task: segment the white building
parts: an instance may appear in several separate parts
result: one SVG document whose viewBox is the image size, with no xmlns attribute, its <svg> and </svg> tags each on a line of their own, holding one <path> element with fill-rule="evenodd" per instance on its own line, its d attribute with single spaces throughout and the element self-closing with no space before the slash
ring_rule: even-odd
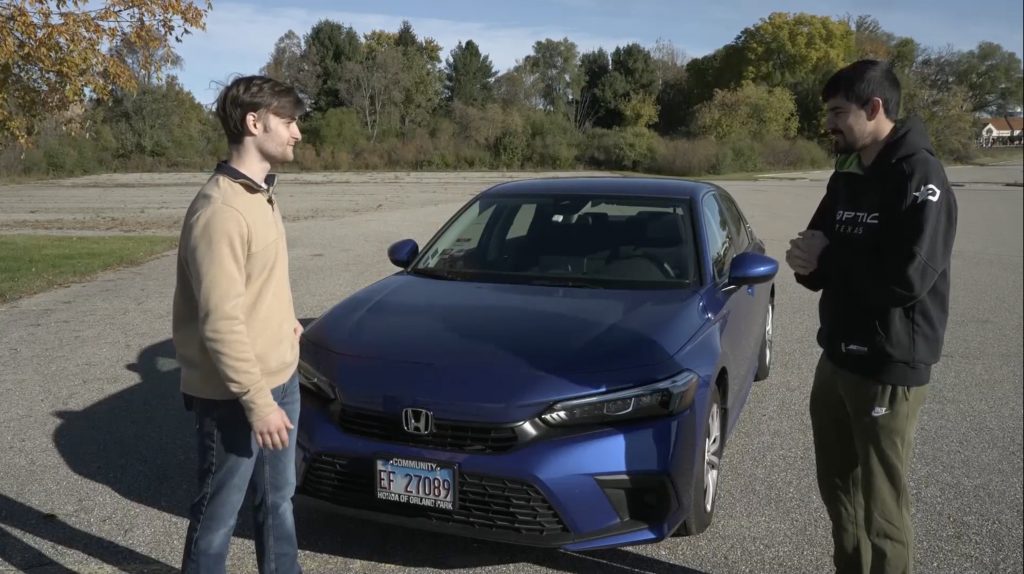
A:
<svg viewBox="0 0 1024 574">
<path fill-rule="evenodd" d="M 1024 118 L 1017 116 L 1009 117 L 985 118 L 980 120 L 981 134 L 979 144 L 983 147 L 1015 145 L 1021 145 L 1024 132 Z"/>
</svg>

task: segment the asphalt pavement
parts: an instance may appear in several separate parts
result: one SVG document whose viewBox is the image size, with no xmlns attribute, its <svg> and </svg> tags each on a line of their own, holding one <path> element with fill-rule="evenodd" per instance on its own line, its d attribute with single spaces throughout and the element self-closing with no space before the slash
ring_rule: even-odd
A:
<svg viewBox="0 0 1024 574">
<path fill-rule="evenodd" d="M 179 563 L 194 479 L 191 425 L 177 395 L 177 372 L 169 337 L 174 257 L 166 256 L 139 267 L 104 274 L 95 280 L 0 306 L 0 503 L 0 571 L 43 573 L 98 572 L 172 573 Z M 622 574 L 631 573 L 821 573 L 831 569 L 829 525 L 815 487 L 807 399 L 815 361 L 816 295 L 800 288 L 784 270 L 778 278 L 774 369 L 770 380 L 755 384 L 724 459 L 719 507 L 712 528 L 701 537 L 672 539 L 657 545 L 580 554 L 487 543 L 367 523 L 301 508 L 297 510 L 302 564 L 308 573 L 369 573 L 406 572 Z M 1022 572 L 1022 467 L 1022 245 L 1022 165 L 1017 164 L 949 169 L 960 207 L 960 227 L 953 260 L 952 310 L 943 361 L 937 366 L 920 424 L 911 473 L 919 573 Z M 357 213 L 349 217 L 288 222 L 296 308 L 302 318 L 314 318 L 339 299 L 394 271 L 385 257 L 386 246 L 403 236 L 425 241 L 462 201 L 445 195 L 439 203 Z M 736 197 L 773 255 L 781 261 L 789 239 L 804 227 L 822 194 L 827 173 L 764 181 L 723 183 Z M 242 512 L 232 549 L 229 572 L 256 572 L 249 512 Z M 290 192 L 286 178 L 279 192 L 285 210 Z"/>
</svg>

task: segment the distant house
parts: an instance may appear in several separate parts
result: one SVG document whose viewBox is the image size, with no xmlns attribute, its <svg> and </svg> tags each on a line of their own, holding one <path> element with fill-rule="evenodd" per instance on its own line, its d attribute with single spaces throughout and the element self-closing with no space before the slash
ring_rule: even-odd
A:
<svg viewBox="0 0 1024 574">
<path fill-rule="evenodd" d="M 1016 116 L 985 118 L 979 120 L 981 130 L 979 144 L 983 147 L 1015 145 L 1021 145 L 1024 132 L 1024 117 Z"/>
</svg>

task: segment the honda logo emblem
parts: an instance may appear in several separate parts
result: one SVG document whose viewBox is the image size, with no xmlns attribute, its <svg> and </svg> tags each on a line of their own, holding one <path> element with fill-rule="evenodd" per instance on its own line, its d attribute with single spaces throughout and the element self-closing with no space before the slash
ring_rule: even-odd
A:
<svg viewBox="0 0 1024 574">
<path fill-rule="evenodd" d="M 433 417 L 432 413 L 424 409 L 412 408 L 407 408 L 403 410 L 403 426 L 405 431 L 412 434 L 425 435 L 430 434 L 433 430 Z"/>
</svg>

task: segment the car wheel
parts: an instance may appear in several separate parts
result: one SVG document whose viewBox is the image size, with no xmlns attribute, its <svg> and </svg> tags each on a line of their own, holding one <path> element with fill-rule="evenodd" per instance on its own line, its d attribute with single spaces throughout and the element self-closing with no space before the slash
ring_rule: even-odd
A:
<svg viewBox="0 0 1024 574">
<path fill-rule="evenodd" d="M 690 515 L 684 522 L 681 530 L 684 535 L 691 536 L 703 533 L 711 524 L 716 507 L 724 442 L 725 417 L 721 402 L 721 394 L 716 384 L 711 389 L 711 400 L 704 425 L 704 453 L 701 466 L 695 476 Z"/>
<path fill-rule="evenodd" d="M 767 379 L 770 375 L 773 358 L 773 332 L 774 310 L 774 298 L 769 300 L 767 312 L 765 329 L 763 335 L 758 362 L 757 368 L 754 379 L 756 381 L 761 381 Z"/>
</svg>

